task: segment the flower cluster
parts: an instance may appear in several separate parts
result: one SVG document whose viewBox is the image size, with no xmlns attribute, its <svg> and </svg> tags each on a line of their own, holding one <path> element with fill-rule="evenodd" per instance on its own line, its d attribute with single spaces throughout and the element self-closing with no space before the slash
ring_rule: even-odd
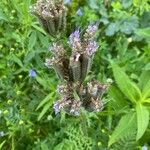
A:
<svg viewBox="0 0 150 150">
<path fill-rule="evenodd" d="M 31 7 L 31 13 L 36 16 L 39 20 L 39 21 L 42 25 L 46 32 L 53 36 L 56 36 L 58 32 L 63 31 L 65 29 L 66 19 L 66 8 L 65 8 L 63 0 L 38 0 L 36 4 L 35 5 Z"/>
<path fill-rule="evenodd" d="M 96 42 L 95 42 L 93 37 L 97 30 L 97 24 L 93 24 L 95 25 L 89 25 L 85 32 L 82 39 L 80 36 L 80 30 L 78 29 L 71 34 L 68 42 L 72 50 L 71 56 L 67 56 L 66 52 L 62 45 L 55 43 L 50 47 L 50 51 L 55 55 L 53 56 L 55 57 L 46 59 L 45 65 L 48 67 L 53 67 L 58 75 L 62 81 L 62 85 L 58 86 L 57 92 L 61 95 L 61 99 L 55 102 L 54 104 L 54 108 L 55 114 L 57 114 L 62 110 L 63 110 L 69 114 L 77 116 L 78 115 L 80 115 L 80 113 L 83 108 L 87 110 L 88 111 L 100 112 L 103 108 L 103 104 L 101 99 L 103 94 L 106 90 L 108 86 L 109 85 L 98 83 L 97 81 L 93 81 L 86 84 L 88 85 L 83 85 L 83 83 L 91 67 L 91 63 L 94 55 L 98 47 Z"/>
</svg>

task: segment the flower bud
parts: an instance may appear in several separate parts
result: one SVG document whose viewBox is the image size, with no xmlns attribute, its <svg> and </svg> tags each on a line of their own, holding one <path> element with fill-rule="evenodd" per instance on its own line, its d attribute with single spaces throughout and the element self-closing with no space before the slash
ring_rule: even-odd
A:
<svg viewBox="0 0 150 150">
<path fill-rule="evenodd" d="M 69 67 L 70 67 L 73 79 L 74 82 L 79 81 L 81 76 L 81 64 L 79 58 L 80 58 L 80 54 L 76 54 L 75 56 L 71 56 L 70 58 L 70 62 Z"/>
<path fill-rule="evenodd" d="M 90 109 L 95 112 L 99 112 L 103 109 L 103 105 L 102 101 L 98 99 L 93 99 L 92 97 L 90 105 Z"/>
<path fill-rule="evenodd" d="M 72 103 L 71 99 L 70 99 L 66 97 L 61 100 L 59 100 L 55 102 L 53 107 L 55 112 L 55 114 L 57 114 L 62 110 L 67 111 L 70 107 L 71 102 Z"/>
<path fill-rule="evenodd" d="M 36 16 L 39 20 L 43 27 L 46 32 L 53 36 L 57 36 L 57 32 L 58 33 L 64 30 L 66 22 L 66 8 L 63 2 L 63 0 L 60 0 L 56 2 L 55 0 L 38 0 L 36 4 L 32 7 L 31 8 L 31 13 Z"/>
<path fill-rule="evenodd" d="M 83 80 L 85 79 L 87 75 L 90 70 L 92 62 L 92 58 L 87 55 L 85 53 L 81 55 L 81 81 L 85 81 Z"/>
<path fill-rule="evenodd" d="M 74 100 L 72 103 L 70 111 L 70 115 L 71 114 L 75 116 L 79 116 L 80 115 L 81 107 L 81 103 L 82 105 L 81 101 Z"/>
</svg>

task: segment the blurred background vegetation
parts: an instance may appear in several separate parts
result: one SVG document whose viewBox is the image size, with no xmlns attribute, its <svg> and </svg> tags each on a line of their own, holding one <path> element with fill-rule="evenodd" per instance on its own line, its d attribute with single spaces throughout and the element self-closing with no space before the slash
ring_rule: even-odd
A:
<svg viewBox="0 0 150 150">
<path fill-rule="evenodd" d="M 57 85 L 59 82 L 54 70 L 46 68 L 44 64 L 45 58 L 49 55 L 48 50 L 49 45 L 55 40 L 52 37 L 46 34 L 39 24 L 36 18 L 31 15 L 29 7 L 37 1 L 25 0 L 1 0 L 0 3 L 0 149 L 5 150 L 84 150 L 107 150 L 111 149 L 118 150 L 123 149 L 127 150 L 142 149 L 150 147 L 150 126 L 149 122 L 150 100 L 150 15 L 150 2 L 147 0 L 74 0 L 65 4 L 68 8 L 67 23 L 67 31 L 64 36 L 67 39 L 70 33 L 77 28 L 85 29 L 90 22 L 100 22 L 99 29 L 97 36 L 97 41 L 99 44 L 99 48 L 95 56 L 91 72 L 88 77 L 104 82 L 109 78 L 114 81 L 105 97 L 108 102 L 102 112 L 98 113 L 85 113 L 79 117 L 72 117 L 63 113 L 59 116 L 55 116 L 53 109 L 53 103 L 58 97 L 56 90 Z M 131 98 L 139 92 L 132 91 L 133 83 L 137 85 L 141 91 L 145 91 L 146 99 L 144 101 L 137 99 L 137 103 Z M 127 87 L 122 86 L 127 83 Z"/>
</svg>

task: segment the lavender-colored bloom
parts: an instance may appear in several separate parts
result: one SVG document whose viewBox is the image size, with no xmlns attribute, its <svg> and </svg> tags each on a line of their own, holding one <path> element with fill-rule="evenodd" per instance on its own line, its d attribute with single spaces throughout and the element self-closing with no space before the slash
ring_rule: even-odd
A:
<svg viewBox="0 0 150 150">
<path fill-rule="evenodd" d="M 51 45 L 49 49 L 49 50 L 54 53 L 56 57 L 59 57 L 60 55 L 60 57 L 65 55 L 65 51 L 62 45 L 61 45 L 57 43 L 53 43 L 52 47 Z"/>
<path fill-rule="evenodd" d="M 98 28 L 98 23 L 94 24 L 92 24 L 88 26 L 84 35 L 84 41 L 87 42 L 91 41 L 93 38 Z"/>
<path fill-rule="evenodd" d="M 79 8 L 76 13 L 78 16 L 82 16 L 83 14 L 82 10 Z"/>
<path fill-rule="evenodd" d="M 93 55 L 96 51 L 98 47 L 96 42 L 94 41 L 89 41 L 87 47 L 86 48 L 86 52 L 89 56 Z"/>
<path fill-rule="evenodd" d="M 93 24 L 95 25 L 89 25 L 86 31 L 86 33 L 91 34 L 89 35 L 94 35 L 96 32 L 98 28 L 97 24 Z"/>
<path fill-rule="evenodd" d="M 55 101 L 53 108 L 54 108 L 55 114 L 56 116 L 60 111 L 60 109 L 59 104 L 60 106 L 59 101 L 57 101 L 56 103 Z"/>
<path fill-rule="evenodd" d="M 69 42 L 72 48 L 72 49 L 77 50 L 75 49 L 80 49 L 81 47 L 81 43 L 79 30 L 77 30 L 71 34 L 69 38 Z"/>
<path fill-rule="evenodd" d="M 31 77 L 36 77 L 36 75 L 37 75 L 35 70 L 31 69 L 30 68 L 29 75 Z"/>
<path fill-rule="evenodd" d="M 64 4 L 69 5 L 70 5 L 71 1 L 72 0 L 65 0 Z"/>
</svg>

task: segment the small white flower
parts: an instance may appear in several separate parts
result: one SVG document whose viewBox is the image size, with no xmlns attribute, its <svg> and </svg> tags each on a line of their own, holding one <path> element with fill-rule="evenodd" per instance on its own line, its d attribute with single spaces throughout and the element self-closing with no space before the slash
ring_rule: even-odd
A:
<svg viewBox="0 0 150 150">
<path fill-rule="evenodd" d="M 148 150 L 148 147 L 144 145 L 142 148 L 142 150 Z"/>
<path fill-rule="evenodd" d="M 6 136 L 5 135 L 4 131 L 0 131 L 0 137 Z"/>
</svg>

